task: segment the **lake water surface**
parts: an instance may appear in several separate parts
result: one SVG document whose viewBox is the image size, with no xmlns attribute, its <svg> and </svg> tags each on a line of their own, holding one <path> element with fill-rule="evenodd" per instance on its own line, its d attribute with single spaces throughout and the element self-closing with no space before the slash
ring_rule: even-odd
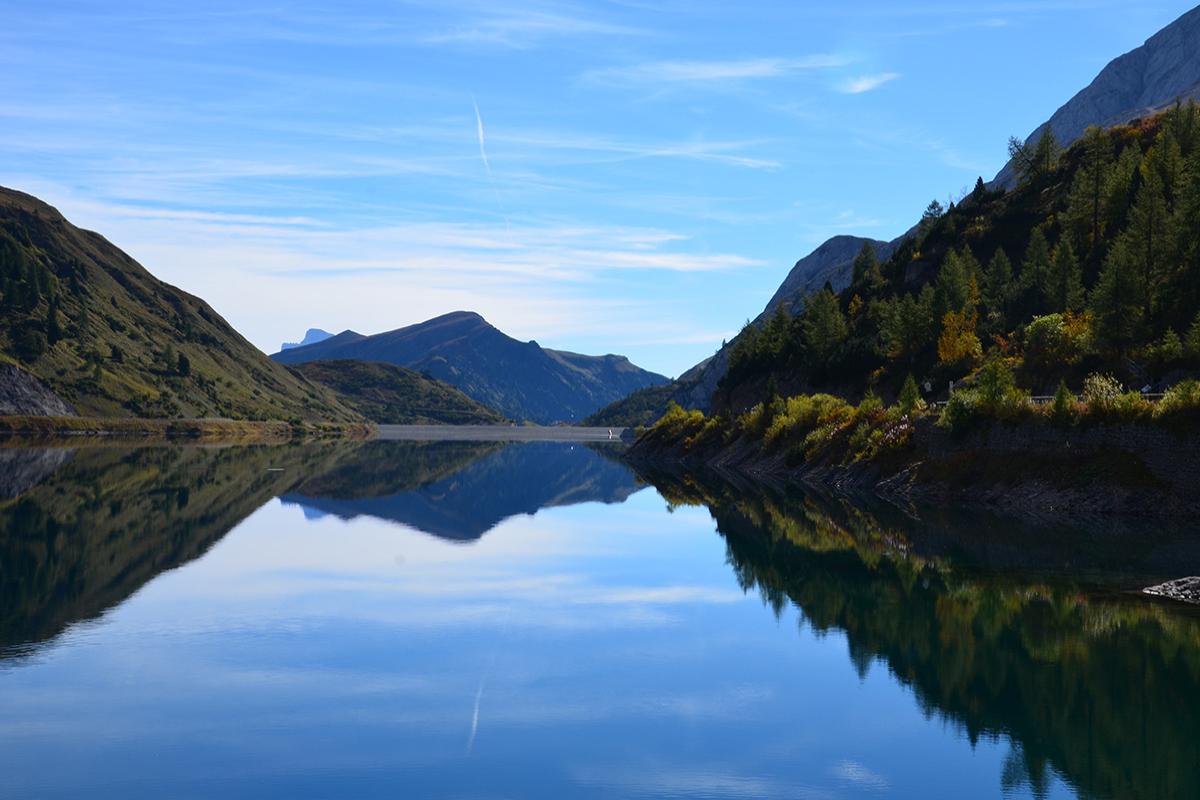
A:
<svg viewBox="0 0 1200 800">
<path fill-rule="evenodd" d="M 378 442 L 247 447 L 0 448 L 0 797 L 241 798 L 735 798 L 1200 797 L 1200 618 L 1190 608 L 1146 600 L 1129 589 L 1200 571 L 1200 529 L 1032 528 L 1001 520 L 821 497 L 708 477 L 634 474 L 609 448 L 556 443 Z"/>
</svg>

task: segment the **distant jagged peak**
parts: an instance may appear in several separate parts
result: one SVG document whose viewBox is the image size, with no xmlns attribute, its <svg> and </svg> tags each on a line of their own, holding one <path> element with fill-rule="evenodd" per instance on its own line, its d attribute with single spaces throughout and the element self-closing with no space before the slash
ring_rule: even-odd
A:
<svg viewBox="0 0 1200 800">
<path fill-rule="evenodd" d="M 305 346 L 318 343 L 333 338 L 334 334 L 319 328 L 309 328 L 300 342 L 285 342 L 281 344 L 281 351 Z"/>
</svg>

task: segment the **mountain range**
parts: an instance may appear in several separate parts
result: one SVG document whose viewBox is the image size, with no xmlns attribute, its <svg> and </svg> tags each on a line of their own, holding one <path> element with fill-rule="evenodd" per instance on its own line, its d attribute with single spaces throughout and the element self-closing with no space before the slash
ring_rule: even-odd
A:
<svg viewBox="0 0 1200 800">
<path fill-rule="evenodd" d="M 254 347 L 201 299 L 165 283 L 98 234 L 75 227 L 54 208 L 29 195 L 0 186 L 0 415 L 268 419 L 409 424 L 495 424 L 510 419 L 544 423 L 573 422 L 638 389 L 667 383 L 667 378 L 638 368 L 621 355 L 591 356 L 547 349 L 509 338 L 474 313 L 456 312 L 422 324 L 370 337 L 347 331 L 335 336 L 313 327 L 298 344 L 286 344 L 273 360 Z"/>
<path fill-rule="evenodd" d="M 347 330 L 324 341 L 278 352 L 271 357 L 281 364 L 297 365 L 316 360 L 352 360 L 399 365 L 454 386 L 471 398 L 515 420 L 528 420 L 544 424 L 578 421 L 606 405 L 644 387 L 666 384 L 668 379 L 635 366 L 626 357 L 615 355 L 591 356 L 543 348 L 535 342 L 521 342 L 502 333 L 477 313 L 458 311 L 403 328 L 370 336 Z"/>
</svg>

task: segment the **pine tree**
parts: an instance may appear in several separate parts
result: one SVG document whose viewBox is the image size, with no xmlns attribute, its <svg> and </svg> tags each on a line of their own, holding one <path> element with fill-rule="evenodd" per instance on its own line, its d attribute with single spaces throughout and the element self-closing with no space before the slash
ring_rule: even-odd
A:
<svg viewBox="0 0 1200 800">
<path fill-rule="evenodd" d="M 949 313 L 968 311 L 972 311 L 977 301 L 978 290 L 974 282 L 973 265 L 978 265 L 972 256 L 965 256 L 952 250 L 946 257 L 935 283 L 935 299 L 934 312 L 938 320 Z"/>
<path fill-rule="evenodd" d="M 917 383 L 912 373 L 909 373 L 906 378 L 902 386 L 898 399 L 898 404 L 902 413 L 907 415 L 912 413 L 924 404 L 923 403 Z"/>
<path fill-rule="evenodd" d="M 986 197 L 987 189 L 982 177 L 979 176 L 971 194 L 971 199 L 973 203 L 977 205 L 983 202 Z"/>
<path fill-rule="evenodd" d="M 883 286 L 884 280 L 877 255 L 874 246 L 869 242 L 864 242 L 853 264 L 852 279 L 852 285 L 855 289 L 863 291 L 875 291 Z"/>
<path fill-rule="evenodd" d="M 1165 271 L 1170 233 L 1170 214 L 1163 192 L 1162 179 L 1154 169 L 1147 169 L 1129 216 L 1129 225 L 1122 237 L 1127 241 L 1129 256 L 1133 259 L 1141 283 L 1138 294 L 1143 300 L 1143 314 L 1148 320 L 1158 297 L 1158 285 Z"/>
<path fill-rule="evenodd" d="M 934 199 L 928 205 L 922 215 L 918 228 L 918 235 L 922 237 L 928 234 L 946 212 L 939 200 Z"/>
<path fill-rule="evenodd" d="M 1060 424 L 1068 424 L 1074 421 L 1076 414 L 1076 396 L 1068 388 L 1064 380 L 1060 380 L 1051 405 L 1051 419 Z"/>
<path fill-rule="evenodd" d="M 1056 247 L 1053 254 L 1049 279 L 1051 299 L 1051 311 L 1077 311 L 1084 305 L 1084 292 L 1079 264 L 1069 241 L 1064 238 Z"/>
<path fill-rule="evenodd" d="M 823 367 L 828 365 L 846 338 L 848 329 L 846 319 L 840 308 L 837 297 L 826 288 L 811 296 L 805 306 L 802 322 L 803 337 L 807 352 L 815 365 Z"/>
<path fill-rule="evenodd" d="M 1113 159 L 1113 149 L 1110 137 L 1100 127 L 1092 126 L 1086 130 L 1082 141 L 1083 159 L 1074 179 L 1065 217 L 1068 225 L 1072 230 L 1076 245 L 1091 259 L 1095 258 L 1103 236 L 1105 188 L 1108 182 Z"/>
<path fill-rule="evenodd" d="M 1023 142 L 1015 136 L 1010 138 L 1008 147 L 1010 159 L 1021 184 L 1026 184 L 1040 179 L 1051 173 L 1057 166 L 1062 151 L 1052 129 L 1047 125 L 1032 146 L 1029 141 Z"/>
<path fill-rule="evenodd" d="M 988 266 L 983 282 L 982 299 L 987 317 L 987 328 L 995 333 L 1005 330 L 1009 308 L 1013 293 L 1012 264 L 1003 249 L 998 248 Z"/>
<path fill-rule="evenodd" d="M 1132 201 L 1136 180 L 1138 176 L 1142 158 L 1141 150 L 1134 144 L 1125 147 L 1120 156 L 1108 172 L 1104 190 L 1104 205 L 1102 225 L 1114 231 L 1120 229 L 1125 223 Z"/>
<path fill-rule="evenodd" d="M 1039 227 L 1034 229 L 1027 247 L 1022 267 L 1021 282 L 1027 312 L 1031 315 L 1039 315 L 1047 309 L 1050 303 L 1050 283 L 1051 257 L 1049 247 L 1044 232 Z"/>
<path fill-rule="evenodd" d="M 937 320 L 934 314 L 935 297 L 933 288 L 927 285 L 919 295 L 907 294 L 897 300 L 892 301 L 881 321 L 881 334 L 889 357 L 896 359 L 906 359 L 910 362 L 933 343 L 937 330 Z"/>
<path fill-rule="evenodd" d="M 59 317 L 59 302 L 57 296 L 51 298 L 49 303 L 45 325 L 46 334 L 49 345 L 52 346 L 62 339 L 62 332 Z"/>
<path fill-rule="evenodd" d="M 1096 319 L 1096 333 L 1109 344 L 1122 351 L 1132 343 L 1141 328 L 1144 316 L 1143 283 L 1136 274 L 1137 266 L 1126 239 L 1121 238 L 1112 246 L 1091 298 L 1091 306 Z"/>
</svg>

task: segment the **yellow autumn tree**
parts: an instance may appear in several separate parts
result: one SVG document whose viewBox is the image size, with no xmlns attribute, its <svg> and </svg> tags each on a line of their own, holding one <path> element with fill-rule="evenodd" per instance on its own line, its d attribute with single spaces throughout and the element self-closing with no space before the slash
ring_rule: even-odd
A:
<svg viewBox="0 0 1200 800">
<path fill-rule="evenodd" d="M 938 340 L 938 357 L 940 363 L 952 366 L 974 366 L 982 357 L 982 345 L 976 333 L 977 317 L 976 312 L 958 311 L 950 311 L 943 316 L 942 331 Z"/>
</svg>

